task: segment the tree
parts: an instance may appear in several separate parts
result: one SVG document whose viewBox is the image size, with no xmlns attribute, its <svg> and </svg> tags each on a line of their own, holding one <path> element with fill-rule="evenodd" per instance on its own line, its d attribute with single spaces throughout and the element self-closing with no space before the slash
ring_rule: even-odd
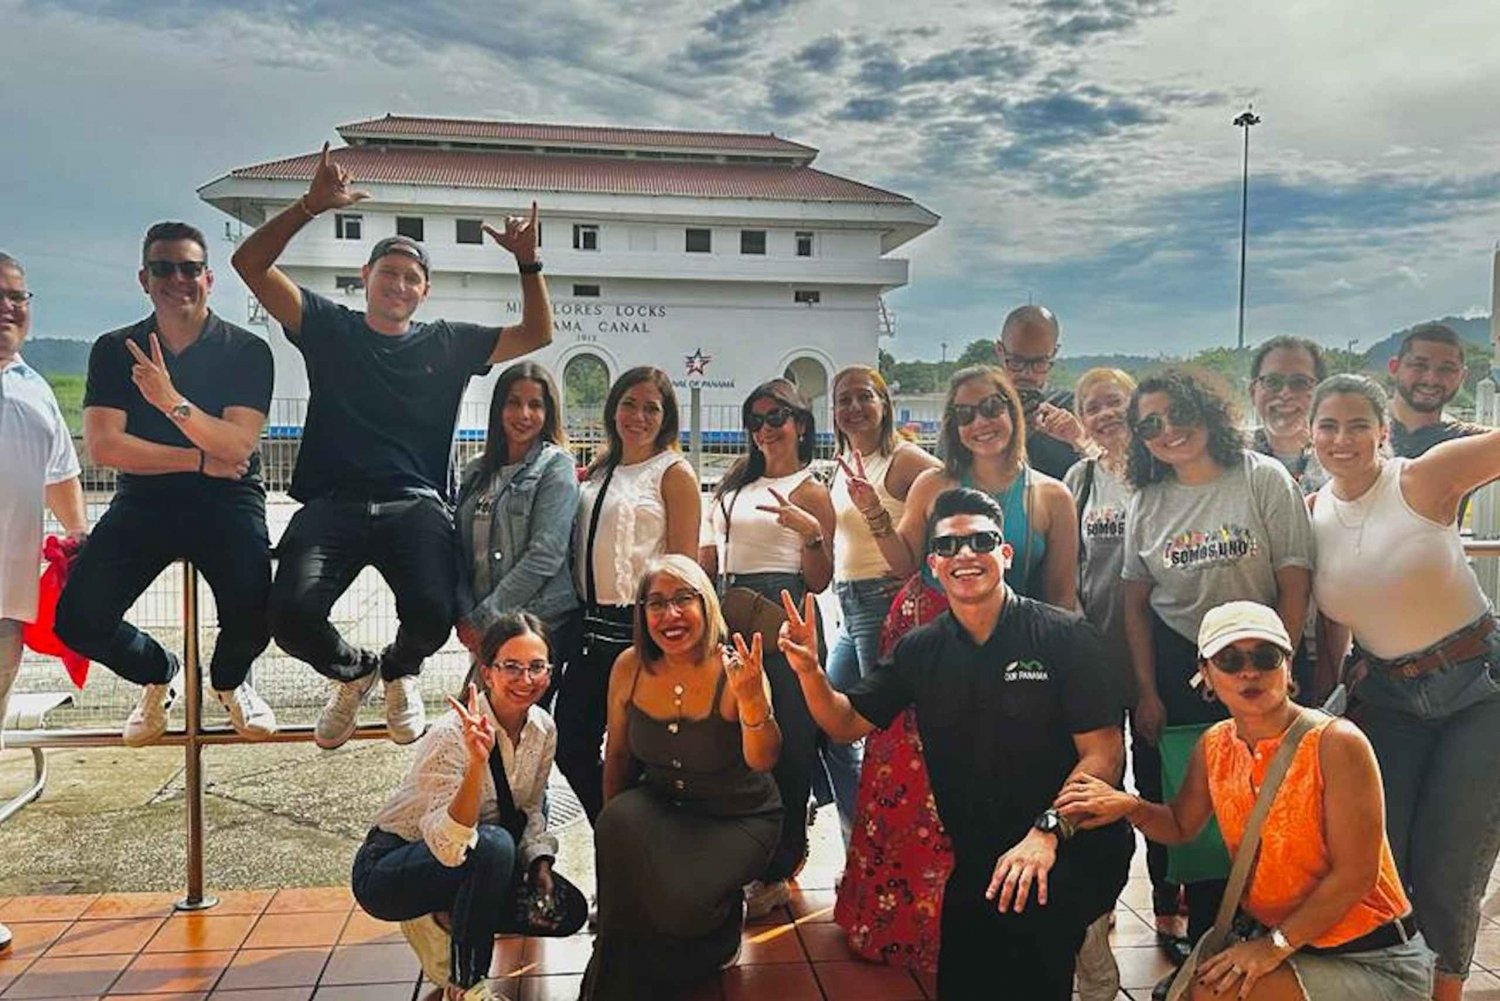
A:
<svg viewBox="0 0 1500 1001">
<path fill-rule="evenodd" d="M 994 341 L 987 339 L 977 339 L 970 342 L 956 360 L 956 366 L 960 368 L 973 365 L 984 364 L 995 365 L 998 360 Z"/>
</svg>

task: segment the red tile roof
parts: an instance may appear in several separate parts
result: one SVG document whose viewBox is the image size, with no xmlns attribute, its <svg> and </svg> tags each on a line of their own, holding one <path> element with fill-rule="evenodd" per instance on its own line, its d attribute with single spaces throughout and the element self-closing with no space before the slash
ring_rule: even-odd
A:
<svg viewBox="0 0 1500 1001">
<path fill-rule="evenodd" d="M 891 204 L 912 204 L 908 197 L 801 165 L 702 162 L 401 147 L 359 146 L 333 150 L 334 160 L 349 170 L 357 182 L 505 189 L 526 192 L 570 192 Z M 230 175 L 238 179 L 310 180 L 319 154 L 312 154 L 235 169 Z"/>
<path fill-rule="evenodd" d="M 768 134 L 763 134 L 507 122 L 484 120 L 399 116 L 388 116 L 339 126 L 337 132 L 347 140 L 372 136 L 391 136 L 483 140 L 555 145 L 573 144 L 662 148 L 730 150 L 751 153 L 816 155 L 817 149 Z"/>
</svg>

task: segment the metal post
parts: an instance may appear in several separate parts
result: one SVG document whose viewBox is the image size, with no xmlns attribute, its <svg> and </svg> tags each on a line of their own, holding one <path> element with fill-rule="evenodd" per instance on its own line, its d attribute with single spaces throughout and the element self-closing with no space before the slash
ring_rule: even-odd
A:
<svg viewBox="0 0 1500 1001">
<path fill-rule="evenodd" d="M 1234 120 L 1232 124 L 1243 129 L 1244 135 L 1244 144 L 1242 178 L 1242 199 L 1238 321 L 1237 349 L 1241 350 L 1245 347 L 1244 326 L 1246 283 L 1247 217 L 1248 199 L 1248 158 L 1250 127 L 1261 122 L 1261 118 L 1248 109 Z"/>
<path fill-rule="evenodd" d="M 174 905 L 177 910 L 192 911 L 210 908 L 218 903 L 218 898 L 204 894 L 203 850 L 204 832 L 201 757 L 202 738 L 201 711 L 201 666 L 199 654 L 198 574 L 193 563 L 185 562 L 183 566 L 183 659 L 182 670 L 185 700 L 185 770 L 184 785 L 187 825 L 187 895 Z"/>
<path fill-rule="evenodd" d="M 693 384 L 690 388 L 690 399 L 689 404 L 690 418 L 689 443 L 690 459 L 695 475 L 701 483 L 702 475 L 702 421 L 701 386 Z"/>
</svg>

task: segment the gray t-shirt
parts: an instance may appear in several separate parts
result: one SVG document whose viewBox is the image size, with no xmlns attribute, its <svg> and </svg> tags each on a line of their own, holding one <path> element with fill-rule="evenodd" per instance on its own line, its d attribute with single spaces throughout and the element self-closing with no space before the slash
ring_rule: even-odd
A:
<svg viewBox="0 0 1500 1001">
<path fill-rule="evenodd" d="M 1079 599 L 1085 617 L 1098 628 L 1105 639 L 1105 647 L 1127 699 L 1133 701 L 1133 683 L 1124 628 L 1122 573 L 1124 554 L 1126 516 L 1133 490 L 1129 483 L 1110 472 L 1097 460 L 1085 459 L 1074 464 L 1065 474 L 1064 482 L 1080 506 Z M 1087 471 L 1092 464 L 1093 475 L 1090 483 Z"/>
<path fill-rule="evenodd" d="M 1279 593 L 1275 573 L 1285 567 L 1313 567 L 1313 541 L 1309 515 L 1296 484 L 1280 462 L 1246 448 L 1240 464 L 1227 469 L 1211 483 L 1185 486 L 1170 478 L 1138 490 L 1127 511 L 1122 578 L 1152 582 L 1151 607 L 1170 627 L 1195 644 L 1201 617 L 1210 609 L 1229 600 L 1252 600 L 1274 607 Z"/>
</svg>

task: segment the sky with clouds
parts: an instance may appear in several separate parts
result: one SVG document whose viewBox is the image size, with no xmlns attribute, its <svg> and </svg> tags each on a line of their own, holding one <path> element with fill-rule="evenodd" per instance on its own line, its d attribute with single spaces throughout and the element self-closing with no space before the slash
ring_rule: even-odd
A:
<svg viewBox="0 0 1500 1001">
<path fill-rule="evenodd" d="M 1487 0 L 1416 4 L 1403 0 L 1035 0 L 1018 3 L 866 0 L 575 0 L 556 4 L 403 0 L 0 0 L 9 41 L 0 109 L 6 164 L 0 175 L 0 247 L 24 260 L 37 299 L 33 336 L 90 336 L 144 313 L 133 267 L 143 226 L 162 217 L 188 218 L 215 238 L 211 253 L 222 265 L 225 217 L 196 198 L 195 188 L 232 168 L 315 149 L 341 123 L 395 113 L 773 132 L 821 148 L 818 167 L 908 194 L 943 217 L 937 229 L 898 251 L 912 261 L 912 285 L 889 296 L 899 334 L 885 346 L 899 357 L 932 357 L 994 332 L 1001 315 L 1027 298 L 1053 306 L 1064 323 L 1064 352 L 1186 352 L 1235 340 L 1242 132 L 1230 122 L 1250 101 L 1265 121 L 1252 131 L 1247 339 L 1297 332 L 1340 346 L 1443 314 L 1489 312 L 1491 250 L 1500 235 L 1500 59 L 1500 5 Z M 218 308 L 232 320 L 244 316 L 244 292 L 227 267 L 219 268 Z"/>
</svg>

